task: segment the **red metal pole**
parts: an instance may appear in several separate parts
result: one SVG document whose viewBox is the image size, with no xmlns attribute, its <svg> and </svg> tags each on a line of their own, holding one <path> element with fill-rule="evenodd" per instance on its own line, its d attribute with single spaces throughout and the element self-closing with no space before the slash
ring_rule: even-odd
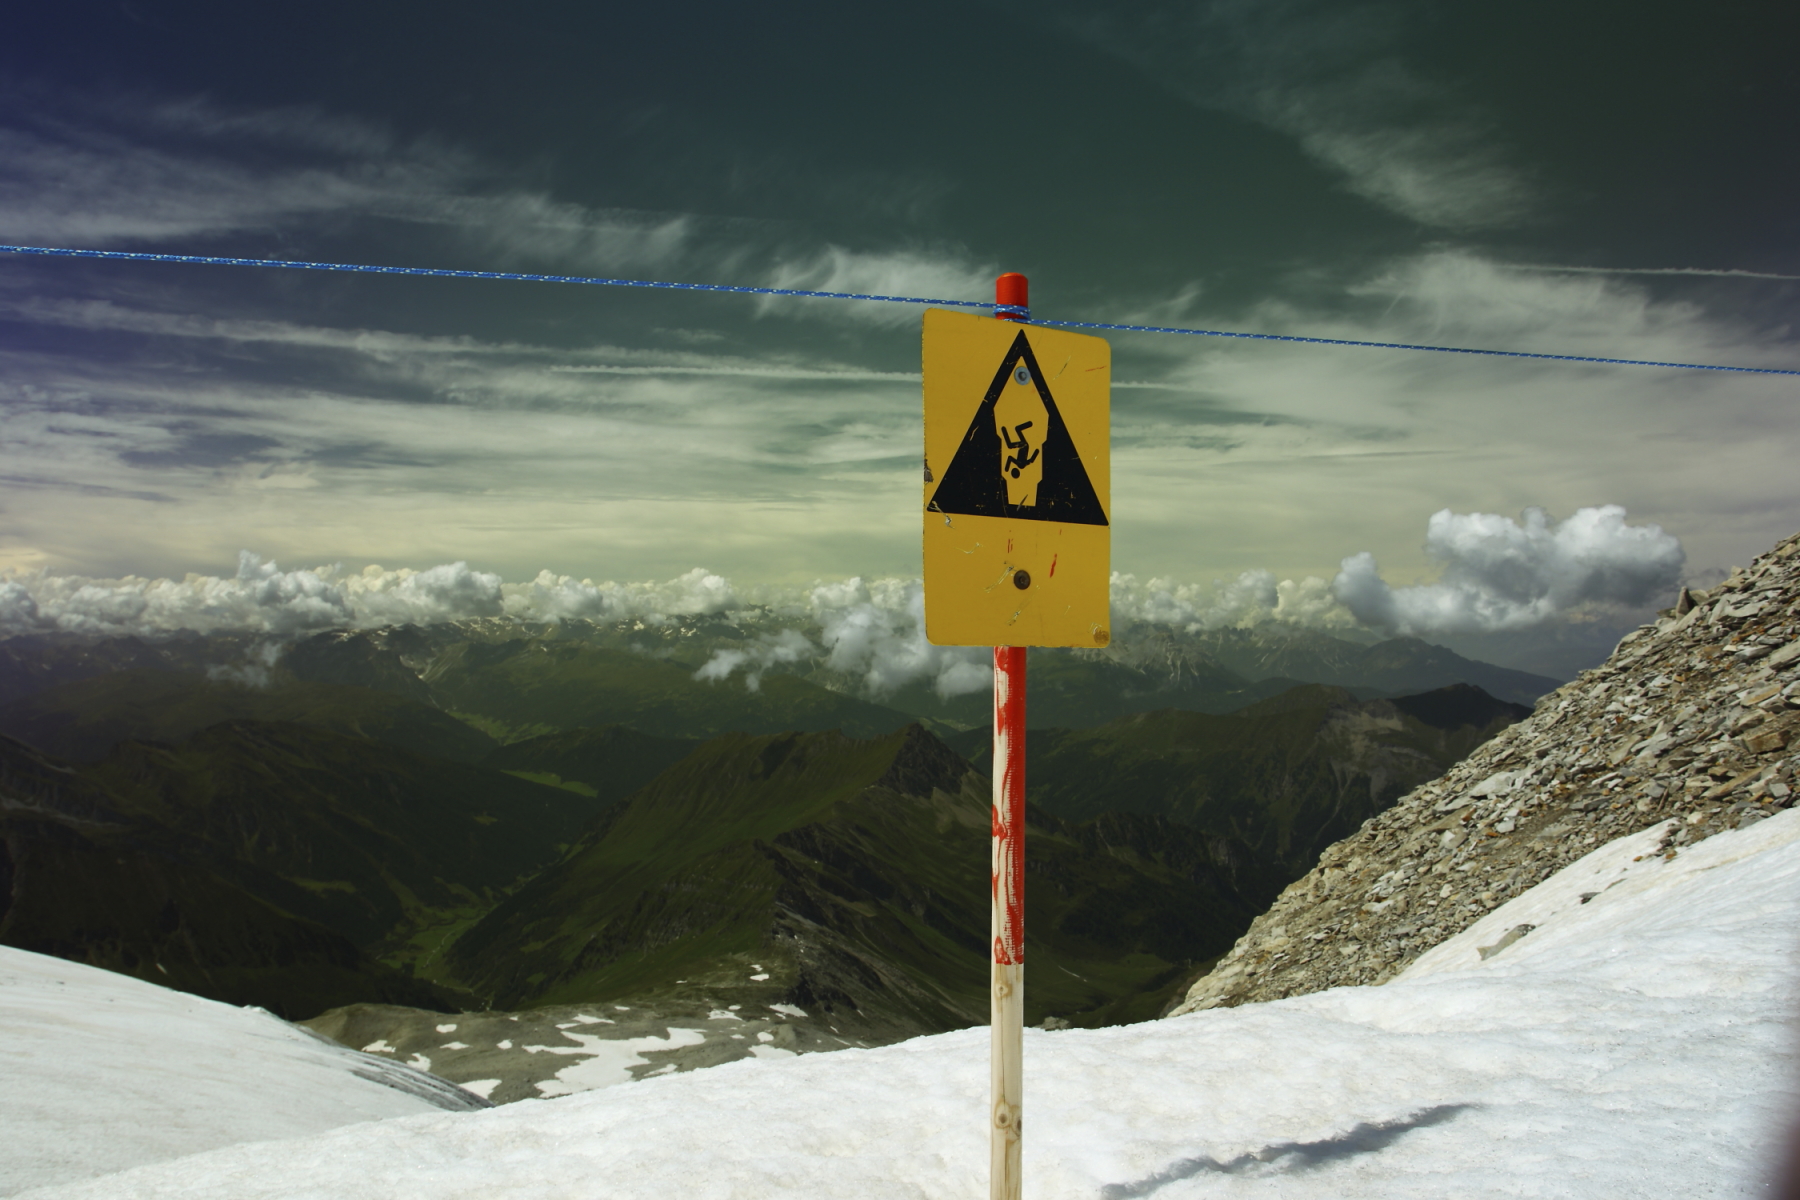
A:
<svg viewBox="0 0 1800 1200">
<path fill-rule="evenodd" d="M 998 645 L 994 650 L 994 721 L 993 732 L 991 1046 L 992 1111 L 990 1200 L 1021 1200 L 1023 971 L 1024 931 L 1026 648 Z M 996 318 L 1023 322 L 1028 316 L 1028 281 L 1022 274 L 1006 273 L 996 279 Z"/>
</svg>

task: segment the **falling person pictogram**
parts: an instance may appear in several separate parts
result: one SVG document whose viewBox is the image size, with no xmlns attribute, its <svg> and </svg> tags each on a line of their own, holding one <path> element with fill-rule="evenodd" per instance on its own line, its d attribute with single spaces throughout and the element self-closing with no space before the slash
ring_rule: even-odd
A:
<svg viewBox="0 0 1800 1200">
<path fill-rule="evenodd" d="M 1026 330 L 1021 330 L 1008 348 L 927 507 L 932 511 L 947 514 L 1003 517 L 1069 524 L 1108 525 L 1108 519 L 1037 361 Z"/>
</svg>

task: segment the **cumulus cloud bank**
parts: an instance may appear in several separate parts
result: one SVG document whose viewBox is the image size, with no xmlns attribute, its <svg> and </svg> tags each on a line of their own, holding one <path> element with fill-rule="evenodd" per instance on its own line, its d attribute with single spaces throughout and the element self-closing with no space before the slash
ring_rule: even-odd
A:
<svg viewBox="0 0 1800 1200">
<path fill-rule="evenodd" d="M 466 562 L 443 564 L 421 571 L 370 566 L 353 573 L 336 566 L 284 570 L 250 551 L 242 551 L 234 577 L 188 575 L 180 580 L 133 577 L 102 579 L 37 572 L 0 579 L 0 636 L 55 632 L 103 636 L 162 636 L 184 630 L 205 633 L 226 631 L 294 635 L 335 628 L 368 628 L 492 617 L 551 622 L 569 618 L 665 620 L 668 614 L 711 614 L 737 607 L 737 596 L 727 580 L 700 567 L 665 583 L 600 583 L 542 572 L 528 584 L 508 584 L 497 574 L 472 569 Z"/>
<path fill-rule="evenodd" d="M 834 670 L 859 677 L 865 690 L 879 696 L 916 681 L 927 681 L 945 698 L 988 687 L 992 676 L 991 653 L 984 648 L 934 646 L 925 639 L 924 594 L 921 580 L 882 579 L 868 582 L 855 578 L 813 588 L 810 598 L 812 616 L 822 630 L 822 640 L 829 651 L 827 665 Z"/>
<path fill-rule="evenodd" d="M 1411 634 L 1509 631 L 1533 626 L 1586 604 L 1641 607 L 1673 591 L 1686 560 L 1679 540 L 1655 525 L 1627 526 L 1623 507 L 1607 505 L 1582 509 L 1558 523 L 1540 508 L 1527 508 L 1519 521 L 1493 514 L 1437 512 L 1429 519 L 1425 550 L 1445 565 L 1439 582 L 1395 589 L 1380 578 L 1374 556 L 1365 552 L 1346 558 L 1331 586 L 1332 595 L 1362 623 L 1375 628 Z"/>
<path fill-rule="evenodd" d="M 626 583 L 579 581 L 544 570 L 528 585 L 505 585 L 505 613 L 518 619 L 553 621 L 575 618 L 609 620 L 636 618 L 657 624 L 671 615 L 713 615 L 740 607 L 738 595 L 727 579 L 698 566 L 675 579 L 660 583 L 642 582 Z"/>
<path fill-rule="evenodd" d="M 38 573 L 0 581 L 0 636 L 56 631 L 92 635 L 160 635 L 186 629 L 202 632 L 226 630 L 287 634 L 359 623 L 345 588 L 317 570 L 283 571 L 247 551 L 240 554 L 237 574 L 230 578 L 190 575 L 181 580 L 141 578 L 99 579 Z"/>
<path fill-rule="evenodd" d="M 1493 514 L 1440 511 L 1429 518 L 1425 550 L 1443 566 L 1437 582 L 1401 587 L 1388 585 L 1368 551 L 1345 558 L 1335 578 L 1282 579 L 1262 569 L 1207 586 L 1115 573 L 1110 581 L 1115 625 L 1146 623 L 1192 632 L 1279 624 L 1330 631 L 1358 627 L 1412 635 L 1503 633 L 1532 628 L 1586 607 L 1640 607 L 1669 594 L 1680 579 L 1686 558 L 1679 541 L 1656 525 L 1627 525 L 1622 506 L 1585 507 L 1560 523 L 1536 507 L 1517 520 Z M 55 632 L 102 636 L 165 636 L 182 630 L 263 634 L 279 642 L 319 630 L 487 618 L 549 623 L 577 619 L 665 624 L 677 618 L 734 614 L 752 607 L 727 578 L 700 567 L 662 582 L 600 582 L 542 571 L 529 582 L 513 583 L 459 561 L 423 570 L 325 567 L 287 570 L 246 550 L 231 577 L 97 579 L 40 572 L 0 577 L 0 637 Z M 876 698 L 921 683 L 947 698 L 984 689 L 992 677 L 986 648 L 933 646 L 925 638 L 923 586 L 918 578 L 855 578 L 758 598 L 750 639 L 715 651 L 696 677 L 720 683 L 738 676 L 753 691 L 771 669 L 811 663 Z"/>
<path fill-rule="evenodd" d="M 1190 632 L 1230 627 L 1249 628 L 1271 621 L 1316 628 L 1342 628 L 1355 625 L 1355 618 L 1335 600 L 1327 581 L 1316 576 L 1280 580 L 1270 571 L 1260 569 L 1245 571 L 1231 581 L 1214 580 L 1210 587 L 1158 578 L 1141 581 L 1133 574 L 1112 573 L 1111 599 L 1115 624 L 1133 621 L 1172 626 Z"/>
<path fill-rule="evenodd" d="M 743 668 L 747 686 L 756 691 L 763 672 L 777 665 L 813 659 L 823 668 L 852 680 L 864 694 L 879 697 L 916 683 L 926 683 L 945 699 L 989 687 L 992 675 L 991 659 L 986 648 L 934 646 L 925 638 L 923 586 L 918 579 L 882 579 L 866 581 L 859 577 L 815 586 L 806 593 L 804 610 L 792 610 L 792 616 L 808 625 L 818 642 L 794 629 L 760 635 L 748 646 L 720 650 L 695 674 L 699 679 L 722 680 Z"/>
<path fill-rule="evenodd" d="M 1345 558 L 1335 578 L 1278 579 L 1272 572 L 1256 569 L 1208 586 L 1115 573 L 1111 582 L 1115 624 L 1135 620 L 1196 632 L 1227 627 L 1252 628 L 1271 622 L 1324 630 L 1364 627 L 1392 634 L 1431 635 L 1508 632 L 1536 627 L 1588 606 L 1638 608 L 1668 597 L 1681 578 L 1686 557 L 1678 539 L 1653 524 L 1628 526 L 1624 507 L 1606 505 L 1584 508 L 1559 523 L 1538 507 L 1526 509 L 1520 520 L 1494 514 L 1439 511 L 1428 520 L 1425 550 L 1443 566 L 1436 583 L 1396 588 L 1381 579 L 1374 556 L 1366 551 Z"/>
</svg>

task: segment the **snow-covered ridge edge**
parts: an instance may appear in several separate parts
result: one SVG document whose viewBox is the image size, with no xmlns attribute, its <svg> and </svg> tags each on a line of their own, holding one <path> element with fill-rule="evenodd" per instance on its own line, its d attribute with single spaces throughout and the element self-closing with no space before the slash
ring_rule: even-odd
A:
<svg viewBox="0 0 1800 1200">
<path fill-rule="evenodd" d="M 1026 1140 L 1025 1171 L 1034 1197 L 1120 1199 L 1278 1191 L 1290 1200 L 1438 1200 L 1441 1196 L 1765 1196 L 1768 1150 L 1792 1109 L 1789 1009 L 1795 988 L 1790 933 L 1800 909 L 1800 812 L 1786 812 L 1668 859 L 1657 853 L 1667 820 L 1608 843 L 1442 945 L 1391 986 L 1341 988 L 1272 1003 L 1098 1030 L 1025 1031 L 1036 1136 Z M 946 1200 L 978 1191 L 987 1161 L 987 1031 L 978 1027 L 882 1047 L 771 1062 L 751 1060 L 535 1103 L 365 1121 L 310 1135 L 234 1145 L 23 1195 L 19 1200 L 270 1200 L 301 1195 L 387 1200 L 535 1200 L 593 1195 L 645 1200 L 698 1190 L 759 1200 L 901 1196 Z M 1499 954 L 1482 955 L 1496 930 L 1526 919 L 1538 930 Z"/>
<path fill-rule="evenodd" d="M 1540 700 L 1532 717 L 1498 735 L 1438 779 L 1421 786 L 1324 853 L 1314 870 L 1291 885 L 1169 1015 L 1301 995 L 1346 985 L 1379 984 L 1600 845 L 1666 822 L 1666 832 L 1648 852 L 1673 856 L 1683 845 L 1760 820 L 1796 801 L 1795 763 L 1786 750 L 1800 735 L 1800 539 L 1795 534 L 1708 593 L 1683 592 L 1675 609 L 1624 638 L 1607 662 Z"/>
</svg>

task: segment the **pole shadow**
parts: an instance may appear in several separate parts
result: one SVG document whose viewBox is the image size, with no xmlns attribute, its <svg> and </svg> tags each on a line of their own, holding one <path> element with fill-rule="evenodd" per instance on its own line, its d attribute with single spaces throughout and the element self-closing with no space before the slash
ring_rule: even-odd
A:
<svg viewBox="0 0 1800 1200">
<path fill-rule="evenodd" d="M 1234 1175 L 1265 1167 L 1266 1174 L 1288 1174 L 1311 1170 L 1338 1161 L 1383 1150 L 1410 1131 L 1447 1122 L 1474 1105 L 1456 1104 L 1432 1106 L 1385 1122 L 1360 1123 L 1335 1136 L 1315 1142 L 1300 1143 L 1290 1142 L 1275 1143 L 1222 1162 L 1207 1155 L 1181 1160 L 1155 1174 L 1133 1182 L 1106 1185 L 1100 1190 L 1101 1200 L 1127 1200 L 1150 1195 L 1168 1184 L 1203 1174 Z"/>
</svg>

